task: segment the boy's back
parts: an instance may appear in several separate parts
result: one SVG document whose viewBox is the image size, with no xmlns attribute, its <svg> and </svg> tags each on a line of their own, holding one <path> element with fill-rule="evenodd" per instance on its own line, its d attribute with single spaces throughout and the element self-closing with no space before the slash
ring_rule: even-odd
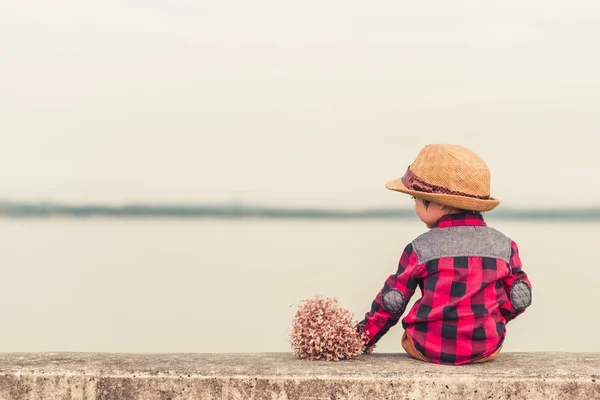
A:
<svg viewBox="0 0 600 400">
<path fill-rule="evenodd" d="M 406 247 L 401 257 L 397 272 L 388 278 L 359 327 L 368 337 L 367 346 L 372 346 L 393 326 L 398 322 L 406 306 L 418 286 L 421 290 L 422 296 L 404 319 L 402 324 L 405 330 L 403 345 L 407 352 L 415 358 L 437 363 L 458 365 L 490 359 L 497 355 L 502 346 L 506 333 L 505 324 L 526 310 L 531 302 L 531 284 L 522 269 L 516 243 L 500 232 L 487 226 L 480 212 L 453 209 L 449 214 L 442 212 L 435 217 L 430 230 L 417 238 Z M 432 212 L 428 208 L 431 202 L 417 198 L 417 213 L 425 223 Z M 441 205 L 439 210 L 452 209 Z"/>
</svg>

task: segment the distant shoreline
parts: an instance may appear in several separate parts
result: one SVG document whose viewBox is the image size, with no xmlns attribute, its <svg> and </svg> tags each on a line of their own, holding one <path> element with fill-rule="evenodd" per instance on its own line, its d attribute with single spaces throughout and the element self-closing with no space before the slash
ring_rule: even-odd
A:
<svg viewBox="0 0 600 400">
<path fill-rule="evenodd" d="M 118 206 L 104 205 L 70 205 L 55 203 L 32 203 L 0 202 L 0 218 L 52 218 L 63 217 L 78 218 L 101 217 L 134 218 L 158 218 L 230 219 L 329 219 L 334 220 L 357 219 L 404 219 L 413 218 L 415 212 L 410 209 L 372 209 L 344 210 L 309 208 L 300 209 L 279 207 L 223 205 L 150 205 L 134 204 Z M 536 210 L 530 209 L 500 209 L 492 211 L 490 215 L 497 219 L 540 220 L 555 220 L 600 221 L 600 208 L 578 209 L 565 209 Z"/>
</svg>

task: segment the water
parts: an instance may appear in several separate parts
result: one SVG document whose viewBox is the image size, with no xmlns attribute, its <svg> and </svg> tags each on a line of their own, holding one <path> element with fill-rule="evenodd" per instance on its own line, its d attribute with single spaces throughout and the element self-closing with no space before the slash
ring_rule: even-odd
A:
<svg viewBox="0 0 600 400">
<path fill-rule="evenodd" d="M 187 352 L 240 352 L 289 351 L 288 333 L 297 301 L 316 295 L 335 297 L 360 320 L 387 276 L 395 271 L 399 257 L 405 245 L 425 229 L 418 221 L 213 220 L 137 219 L 0 219 L 0 263 L 3 272 L 0 289 L 3 331 L 0 351 Z M 599 246 L 598 223 L 493 221 L 489 223 L 519 242 L 524 268 L 534 284 L 533 304 L 527 312 L 508 325 L 506 351 L 600 351 L 597 333 L 600 328 L 600 269 L 596 252 Z M 401 352 L 400 339 L 402 332 L 400 324 L 380 340 L 377 352 Z"/>
</svg>

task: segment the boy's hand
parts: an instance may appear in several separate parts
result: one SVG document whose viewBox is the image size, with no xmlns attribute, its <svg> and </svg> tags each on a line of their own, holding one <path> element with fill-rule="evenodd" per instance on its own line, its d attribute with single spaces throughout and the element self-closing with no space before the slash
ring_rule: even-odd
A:
<svg viewBox="0 0 600 400">
<path fill-rule="evenodd" d="M 364 321 L 362 321 L 355 326 L 356 331 L 361 334 L 361 338 L 365 344 L 368 343 L 369 339 L 366 331 L 365 333 L 363 329 L 364 327 Z M 370 346 L 365 346 L 363 352 L 363 354 L 372 354 L 376 346 L 377 345 L 372 345 Z"/>
<path fill-rule="evenodd" d="M 363 354 L 372 354 L 376 346 L 374 345 L 373 345 L 369 347 L 365 347 L 364 352 L 363 350 Z"/>
</svg>

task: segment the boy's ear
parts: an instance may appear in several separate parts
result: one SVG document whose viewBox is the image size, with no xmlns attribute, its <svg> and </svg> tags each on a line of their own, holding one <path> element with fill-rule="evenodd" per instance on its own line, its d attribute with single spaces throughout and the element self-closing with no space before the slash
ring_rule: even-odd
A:
<svg viewBox="0 0 600 400">
<path fill-rule="evenodd" d="M 439 209 L 443 211 L 444 210 L 450 209 L 451 207 L 441 204 L 437 203 L 431 203 L 436 205 L 435 206 Z"/>
<path fill-rule="evenodd" d="M 455 212 L 460 211 L 455 208 L 450 206 L 444 205 L 440 205 L 440 210 L 444 211 Z"/>
</svg>

